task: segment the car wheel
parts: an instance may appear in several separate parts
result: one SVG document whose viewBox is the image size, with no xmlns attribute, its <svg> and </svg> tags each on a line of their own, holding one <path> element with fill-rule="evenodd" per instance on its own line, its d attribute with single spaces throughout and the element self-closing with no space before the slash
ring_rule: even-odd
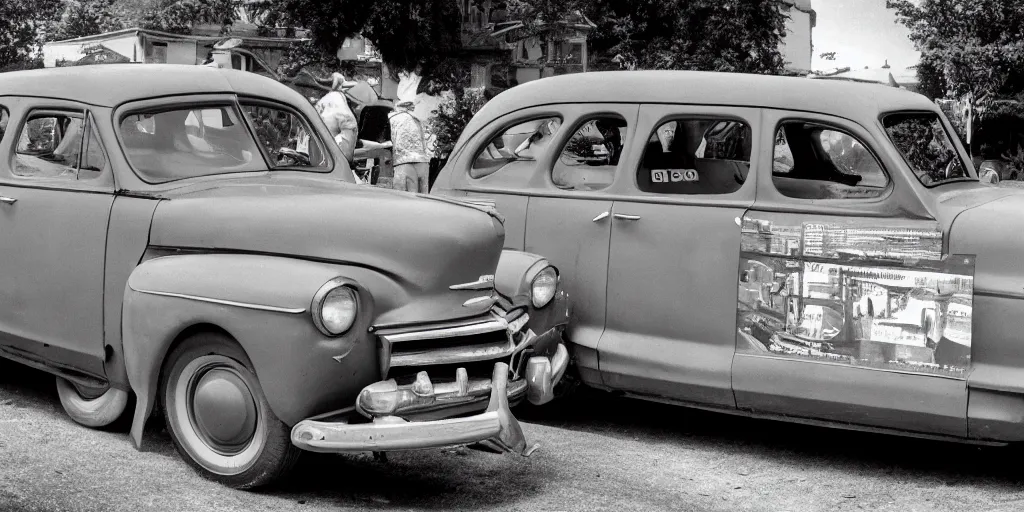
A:
<svg viewBox="0 0 1024 512">
<path fill-rule="evenodd" d="M 273 414 L 261 388 L 250 360 L 240 346 L 227 336 L 213 333 L 200 333 L 188 339 L 174 349 L 167 359 L 161 379 L 160 391 L 166 423 L 176 448 L 185 460 L 207 478 L 238 489 L 250 489 L 271 483 L 292 468 L 301 453 L 290 441 L 290 429 Z"/>
<path fill-rule="evenodd" d="M 120 419 L 126 410 L 128 402 L 128 392 L 117 388 L 93 389 L 81 387 L 59 376 L 56 379 L 57 390 L 62 406 L 72 420 L 84 426 L 95 428 L 99 428 L 108 426 Z"/>
</svg>

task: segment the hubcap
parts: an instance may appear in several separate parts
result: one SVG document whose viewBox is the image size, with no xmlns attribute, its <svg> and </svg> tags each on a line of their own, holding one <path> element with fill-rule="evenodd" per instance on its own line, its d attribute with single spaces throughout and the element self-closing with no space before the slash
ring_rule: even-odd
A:
<svg viewBox="0 0 1024 512">
<path fill-rule="evenodd" d="M 204 372 L 194 386 L 191 401 L 192 414 L 196 431 L 210 447 L 219 452 L 229 454 L 241 452 L 253 437 L 257 427 L 257 411 L 255 401 L 249 388 L 237 371 L 232 368 L 216 367 Z"/>
</svg>

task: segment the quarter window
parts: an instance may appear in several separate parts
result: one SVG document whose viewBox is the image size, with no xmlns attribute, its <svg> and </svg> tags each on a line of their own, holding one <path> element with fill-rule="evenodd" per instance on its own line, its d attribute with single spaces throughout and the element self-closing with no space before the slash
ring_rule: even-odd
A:
<svg viewBox="0 0 1024 512">
<path fill-rule="evenodd" d="M 0 139 L 2 139 L 8 128 L 9 120 L 9 112 L 7 108 L 1 105 L 0 106 Z"/>
<path fill-rule="evenodd" d="M 648 140 L 637 176 L 638 188 L 644 192 L 667 194 L 697 195 L 726 194 L 736 192 L 743 185 L 749 172 L 752 134 L 751 128 L 744 122 L 732 120 L 698 119 L 676 119 L 664 123 L 657 128 Z"/>
<path fill-rule="evenodd" d="M 86 113 L 82 111 L 36 111 L 29 114 L 28 119 L 21 131 L 14 160 L 13 175 L 26 177 L 71 180 L 86 180 L 98 177 L 106 166 L 106 159 L 94 129 L 88 121 Z"/>
<path fill-rule="evenodd" d="M 785 196 L 802 199 L 857 199 L 878 197 L 883 194 L 889 183 L 887 176 L 874 156 L 863 142 L 846 132 L 814 123 L 798 122 L 787 122 L 782 124 L 776 133 L 773 160 L 773 184 Z"/>
<path fill-rule="evenodd" d="M 500 171 L 513 172 L 523 167 L 532 168 L 532 164 L 549 146 L 551 141 L 561 126 L 561 119 L 556 117 L 535 119 L 514 125 L 493 138 L 476 157 L 470 171 L 470 177 L 477 179 L 485 177 Z"/>
<path fill-rule="evenodd" d="M 559 188 L 573 190 L 602 190 L 611 184 L 623 150 L 623 146 L 626 136 L 627 122 L 619 116 L 603 116 L 586 122 L 576 130 L 563 149 L 552 170 L 552 181 Z"/>
</svg>

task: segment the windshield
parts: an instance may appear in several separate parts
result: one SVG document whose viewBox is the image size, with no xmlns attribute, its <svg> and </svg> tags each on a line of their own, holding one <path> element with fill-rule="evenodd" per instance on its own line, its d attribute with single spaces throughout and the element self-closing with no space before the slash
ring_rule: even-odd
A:
<svg viewBox="0 0 1024 512">
<path fill-rule="evenodd" d="M 887 134 L 921 183 L 929 187 L 951 182 L 975 179 L 961 159 L 938 114 L 934 113 L 907 113 L 887 115 L 883 121 Z"/>
<path fill-rule="evenodd" d="M 131 114 L 122 119 L 119 128 L 124 149 L 129 162 L 142 179 L 151 183 L 162 183 L 189 178 L 223 174 L 267 171 L 272 167 L 325 172 L 330 169 L 325 154 L 315 139 L 311 141 L 304 123 L 290 112 L 258 105 L 245 107 L 255 126 L 259 138 L 255 140 L 236 105 L 226 104 L 195 107 L 185 107 Z M 268 165 L 267 158 L 271 159 L 273 165 Z"/>
</svg>

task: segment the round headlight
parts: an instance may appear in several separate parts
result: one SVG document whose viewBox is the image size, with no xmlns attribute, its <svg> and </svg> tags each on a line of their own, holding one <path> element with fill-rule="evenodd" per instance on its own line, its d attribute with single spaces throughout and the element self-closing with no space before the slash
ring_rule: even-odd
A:
<svg viewBox="0 0 1024 512">
<path fill-rule="evenodd" d="M 332 283 L 323 286 L 314 299 L 312 312 L 315 325 L 325 334 L 332 336 L 338 336 L 348 331 L 355 322 L 358 311 L 358 299 L 355 290 L 347 286 Z"/>
<path fill-rule="evenodd" d="M 554 267 L 548 266 L 539 273 L 532 282 L 531 291 L 532 302 L 535 308 L 541 308 L 545 306 L 552 300 L 555 295 L 557 286 L 558 276 Z"/>
</svg>

